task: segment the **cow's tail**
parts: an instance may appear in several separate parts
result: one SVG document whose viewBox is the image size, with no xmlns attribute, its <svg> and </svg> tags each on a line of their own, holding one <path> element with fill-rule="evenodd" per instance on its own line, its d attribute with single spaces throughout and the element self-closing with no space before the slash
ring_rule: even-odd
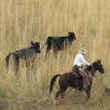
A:
<svg viewBox="0 0 110 110">
<path fill-rule="evenodd" d="M 9 54 L 6 58 L 6 67 L 10 66 L 9 65 L 9 61 L 11 53 L 9 53 Z"/>
<path fill-rule="evenodd" d="M 41 50 L 46 46 L 47 42 L 44 42 L 46 43 L 42 46 Z"/>
<path fill-rule="evenodd" d="M 62 75 L 58 74 L 52 77 L 54 78 L 51 79 L 50 86 L 50 95 L 53 89 L 54 84 L 56 80 L 56 78 L 61 76 Z"/>
</svg>

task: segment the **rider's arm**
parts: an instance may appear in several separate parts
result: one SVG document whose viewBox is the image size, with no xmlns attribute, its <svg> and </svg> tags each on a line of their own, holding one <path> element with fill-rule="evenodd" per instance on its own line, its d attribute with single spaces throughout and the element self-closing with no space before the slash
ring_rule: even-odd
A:
<svg viewBox="0 0 110 110">
<path fill-rule="evenodd" d="M 85 65 L 90 65 L 90 63 L 85 60 L 84 56 L 81 56 L 81 62 Z"/>
</svg>

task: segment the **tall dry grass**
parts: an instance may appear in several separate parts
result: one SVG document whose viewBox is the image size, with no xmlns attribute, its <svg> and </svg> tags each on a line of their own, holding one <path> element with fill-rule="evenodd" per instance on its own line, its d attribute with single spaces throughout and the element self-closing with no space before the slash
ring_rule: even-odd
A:
<svg viewBox="0 0 110 110">
<path fill-rule="evenodd" d="M 94 109 L 105 110 L 110 109 L 108 102 L 110 101 L 108 96 L 103 96 L 104 87 L 105 85 L 109 86 L 110 82 L 109 67 L 110 65 L 109 60 L 110 54 L 109 50 L 110 46 L 109 40 L 110 30 L 109 31 L 110 21 L 110 0 L 85 0 L 87 1 L 81 0 L 29 0 L 0 0 L 0 65 L 0 109 L 7 110 L 36 110 L 45 109 L 62 110 L 60 109 L 69 110 L 75 109 L 82 110 L 87 109 L 89 110 Z M 88 102 L 83 100 L 86 96 L 82 93 L 77 93 L 76 91 L 69 89 L 67 92 L 68 95 L 66 96 L 65 101 L 57 106 L 53 106 L 52 103 L 55 93 L 51 98 L 48 94 L 49 87 L 49 83 L 51 78 L 54 74 L 66 72 L 71 70 L 72 66 L 72 62 L 75 55 L 80 47 L 85 47 L 88 51 L 88 59 L 92 62 L 98 58 L 102 60 L 104 67 L 106 73 L 102 76 L 97 74 L 94 80 L 92 91 L 92 99 Z M 36 60 L 34 64 L 34 69 L 26 68 L 24 63 L 21 62 L 19 71 L 18 75 L 18 79 L 16 74 L 11 67 L 8 72 L 5 67 L 5 58 L 10 51 L 12 51 L 23 48 L 29 45 L 31 40 L 36 40 L 40 41 L 42 47 L 45 42 L 48 35 L 55 35 L 53 36 L 62 35 L 66 35 L 68 31 L 74 31 L 76 34 L 77 40 L 74 42 L 72 47 L 68 50 L 59 53 L 58 57 L 59 58 L 55 59 L 52 52 L 49 58 L 45 61 L 44 58 L 45 52 L 45 48 L 40 54 L 36 56 Z M 56 86 L 55 92 L 58 87 Z M 68 52 L 71 51 L 71 54 Z"/>
</svg>

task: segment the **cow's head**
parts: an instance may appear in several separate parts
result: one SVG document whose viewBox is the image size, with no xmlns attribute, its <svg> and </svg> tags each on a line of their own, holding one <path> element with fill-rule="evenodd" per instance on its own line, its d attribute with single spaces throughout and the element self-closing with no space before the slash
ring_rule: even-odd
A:
<svg viewBox="0 0 110 110">
<path fill-rule="evenodd" d="M 74 32 L 68 32 L 68 37 L 70 41 L 76 40 L 76 37 Z"/>
<path fill-rule="evenodd" d="M 40 53 L 41 52 L 40 49 L 40 43 L 36 41 L 36 42 L 31 41 L 31 45 L 32 45 L 36 53 Z"/>
</svg>

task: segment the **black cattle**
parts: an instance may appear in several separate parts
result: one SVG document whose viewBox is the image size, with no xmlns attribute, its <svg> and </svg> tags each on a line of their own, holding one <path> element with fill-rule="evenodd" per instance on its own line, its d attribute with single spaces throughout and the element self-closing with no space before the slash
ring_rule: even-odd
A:
<svg viewBox="0 0 110 110">
<path fill-rule="evenodd" d="M 31 61 L 33 60 L 37 53 L 40 53 L 40 43 L 36 41 L 36 42 L 31 41 L 31 46 L 28 47 L 23 49 L 12 52 L 10 52 L 6 58 L 6 64 L 8 68 L 9 64 L 10 57 L 12 57 L 15 64 L 18 70 L 18 68 L 20 60 L 24 60 L 26 63 L 27 64 Z"/>
<path fill-rule="evenodd" d="M 48 37 L 46 42 L 45 45 L 47 45 L 45 57 L 47 57 L 48 52 L 52 49 L 53 49 L 54 54 L 57 55 L 57 52 L 64 49 L 68 46 L 72 45 L 72 43 L 76 38 L 74 32 L 68 32 L 68 36 L 58 36 L 60 37 L 50 36 Z"/>
</svg>

